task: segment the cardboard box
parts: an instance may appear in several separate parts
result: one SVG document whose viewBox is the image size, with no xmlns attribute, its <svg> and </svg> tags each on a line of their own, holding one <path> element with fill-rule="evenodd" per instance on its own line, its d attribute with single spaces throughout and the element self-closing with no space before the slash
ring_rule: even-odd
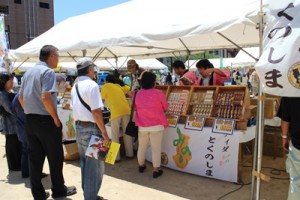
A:
<svg viewBox="0 0 300 200">
<path fill-rule="evenodd" d="M 279 127 L 265 126 L 264 129 L 263 148 L 263 155 L 277 157 L 283 157 L 284 154 L 282 146 L 281 131 L 281 127 Z"/>
<path fill-rule="evenodd" d="M 247 130 L 247 121 L 237 121 L 236 124 L 236 130 Z"/>
<path fill-rule="evenodd" d="M 281 146 L 277 146 L 274 148 L 273 144 L 272 144 L 267 143 L 263 145 L 263 155 L 268 156 L 273 156 L 274 158 L 277 157 L 283 157 L 284 155 L 284 154 L 283 150 Z"/>
<path fill-rule="evenodd" d="M 276 103 L 275 99 L 271 98 L 267 98 L 265 101 L 264 116 L 265 118 L 270 119 L 274 118 L 274 117 L 276 114 L 275 107 L 275 103 Z"/>
<path fill-rule="evenodd" d="M 78 153 L 78 147 L 76 142 L 68 144 L 64 144 L 65 150 L 66 153 L 71 155 L 74 154 Z"/>
<path fill-rule="evenodd" d="M 246 106 L 244 115 L 244 119 L 248 120 L 248 119 L 252 117 L 256 117 L 257 106 L 255 105 L 249 105 L 251 106 Z"/>
</svg>

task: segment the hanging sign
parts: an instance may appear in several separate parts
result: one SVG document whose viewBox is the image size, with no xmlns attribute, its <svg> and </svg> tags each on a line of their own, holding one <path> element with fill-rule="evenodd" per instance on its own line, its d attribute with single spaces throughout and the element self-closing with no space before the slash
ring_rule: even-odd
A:
<svg viewBox="0 0 300 200">
<path fill-rule="evenodd" d="M 300 95 L 300 28 L 299 30 L 300 22 L 300 1 L 294 1 L 290 2 L 284 1 L 269 1 L 266 14 L 266 26 L 264 32 L 262 55 L 255 67 L 258 73 L 260 79 L 263 92 L 274 95 L 280 96 L 299 97 Z"/>
</svg>

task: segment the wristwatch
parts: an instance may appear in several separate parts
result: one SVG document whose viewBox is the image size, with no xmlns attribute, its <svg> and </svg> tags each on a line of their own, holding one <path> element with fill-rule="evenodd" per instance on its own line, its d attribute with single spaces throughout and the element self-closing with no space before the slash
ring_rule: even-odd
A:
<svg viewBox="0 0 300 200">
<path fill-rule="evenodd" d="M 282 133 L 281 137 L 284 139 L 287 139 L 289 137 L 287 135 L 283 135 Z"/>
</svg>

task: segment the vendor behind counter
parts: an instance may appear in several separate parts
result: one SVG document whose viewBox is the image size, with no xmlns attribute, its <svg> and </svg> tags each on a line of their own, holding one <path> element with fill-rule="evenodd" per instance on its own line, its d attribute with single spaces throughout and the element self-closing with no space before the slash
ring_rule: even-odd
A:
<svg viewBox="0 0 300 200">
<path fill-rule="evenodd" d="M 199 80 L 199 85 L 206 86 L 223 86 L 225 81 L 229 79 L 230 77 L 230 72 L 226 70 L 223 70 L 215 68 L 214 67 L 212 63 L 210 63 L 210 61 L 206 59 L 201 59 L 196 65 L 198 71 L 200 75 Z"/>
</svg>

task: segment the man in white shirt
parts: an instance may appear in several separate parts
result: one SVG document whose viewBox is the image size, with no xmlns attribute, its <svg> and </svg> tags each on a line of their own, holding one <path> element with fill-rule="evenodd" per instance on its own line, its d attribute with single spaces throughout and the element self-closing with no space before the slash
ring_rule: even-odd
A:
<svg viewBox="0 0 300 200">
<path fill-rule="evenodd" d="M 85 156 L 89 141 L 92 135 L 101 136 L 103 137 L 103 143 L 107 143 L 109 140 L 103 119 L 101 107 L 104 107 L 97 83 L 93 81 L 95 75 L 94 70 L 95 65 L 90 58 L 82 58 L 77 61 L 78 81 L 73 87 L 71 92 L 72 98 L 72 109 L 76 127 L 76 137 L 80 156 L 80 160 L 82 181 L 82 188 L 84 192 L 84 199 L 87 200 L 101 199 L 101 197 L 97 196 L 100 189 L 104 172 L 104 161 Z M 78 86 L 78 90 L 76 92 L 76 85 Z M 79 100 L 82 99 L 83 103 Z"/>
</svg>

